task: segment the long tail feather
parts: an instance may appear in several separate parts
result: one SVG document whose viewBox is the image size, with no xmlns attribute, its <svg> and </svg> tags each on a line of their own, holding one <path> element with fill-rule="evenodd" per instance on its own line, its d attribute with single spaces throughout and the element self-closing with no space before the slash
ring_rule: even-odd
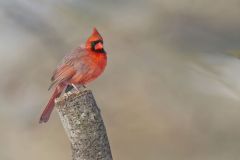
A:
<svg viewBox="0 0 240 160">
<path fill-rule="evenodd" d="M 49 101 L 44 110 L 40 118 L 39 123 L 47 122 L 48 121 L 50 116 L 55 104 L 55 102 L 54 102 L 56 98 L 60 96 L 64 88 L 64 86 L 60 84 L 60 85 L 57 86 Z"/>
</svg>

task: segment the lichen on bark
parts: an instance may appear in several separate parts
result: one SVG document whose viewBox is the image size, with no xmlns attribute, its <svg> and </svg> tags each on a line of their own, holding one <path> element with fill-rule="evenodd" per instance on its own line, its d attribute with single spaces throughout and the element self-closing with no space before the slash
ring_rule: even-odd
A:
<svg viewBox="0 0 240 160">
<path fill-rule="evenodd" d="M 73 160 L 112 160 L 112 157 L 105 126 L 99 109 L 92 93 L 90 90 L 85 90 L 78 93 L 68 93 L 61 97 L 56 100 L 56 107 L 60 116 L 62 123 L 70 141 L 72 150 Z"/>
</svg>

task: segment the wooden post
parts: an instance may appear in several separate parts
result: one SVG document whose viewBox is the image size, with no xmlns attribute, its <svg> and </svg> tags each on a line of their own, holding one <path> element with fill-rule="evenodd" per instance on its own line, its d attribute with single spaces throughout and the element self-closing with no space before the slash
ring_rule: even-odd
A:
<svg viewBox="0 0 240 160">
<path fill-rule="evenodd" d="M 93 95 L 90 90 L 86 90 L 78 93 L 69 93 L 69 92 L 62 97 L 56 99 L 56 107 L 60 116 L 60 118 L 70 141 L 72 149 L 73 160 L 112 160 L 111 152 L 105 127 L 101 116 L 100 111 L 96 103 Z"/>
</svg>

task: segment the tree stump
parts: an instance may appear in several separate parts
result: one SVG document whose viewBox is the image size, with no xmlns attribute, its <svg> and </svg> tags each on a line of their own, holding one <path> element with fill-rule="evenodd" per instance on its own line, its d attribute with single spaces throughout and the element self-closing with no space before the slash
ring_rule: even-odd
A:
<svg viewBox="0 0 240 160">
<path fill-rule="evenodd" d="M 63 126 L 67 134 L 71 144 L 73 160 L 112 160 L 112 157 L 107 135 L 103 120 L 98 107 L 96 103 L 93 95 L 90 90 L 85 90 L 78 93 L 71 93 L 69 92 L 55 101 L 56 107 L 60 116 Z"/>
</svg>

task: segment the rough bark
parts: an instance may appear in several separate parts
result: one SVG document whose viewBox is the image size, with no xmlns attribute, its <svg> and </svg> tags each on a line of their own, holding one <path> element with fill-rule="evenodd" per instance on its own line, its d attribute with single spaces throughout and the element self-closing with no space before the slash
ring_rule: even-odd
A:
<svg viewBox="0 0 240 160">
<path fill-rule="evenodd" d="M 96 103 L 92 93 L 90 90 L 86 90 L 79 93 L 70 93 L 66 94 L 62 97 L 57 99 L 55 103 L 61 120 L 69 139 L 71 143 L 72 152 L 73 160 L 112 160 L 111 152 L 105 127 L 101 116 L 100 111 Z"/>
</svg>

